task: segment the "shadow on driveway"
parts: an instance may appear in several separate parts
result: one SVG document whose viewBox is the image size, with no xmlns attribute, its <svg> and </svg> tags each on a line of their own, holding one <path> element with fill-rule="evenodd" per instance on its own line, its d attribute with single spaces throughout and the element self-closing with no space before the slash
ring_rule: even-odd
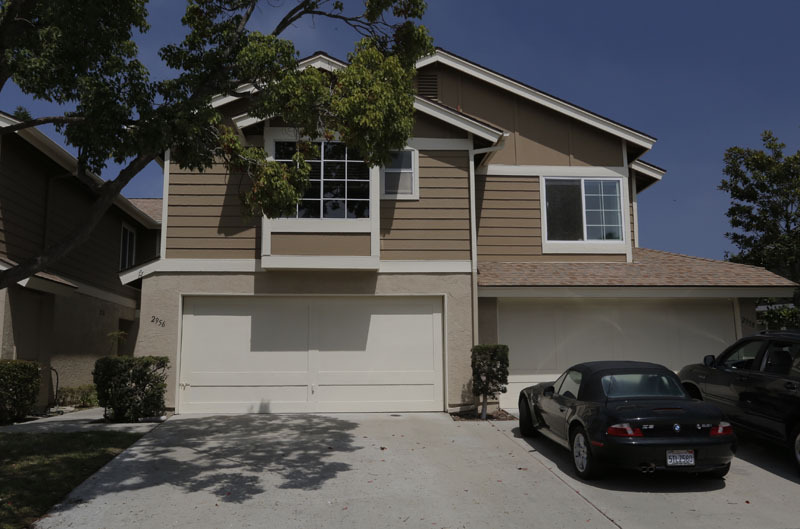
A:
<svg viewBox="0 0 800 529">
<path fill-rule="evenodd" d="M 615 469 L 611 468 L 599 479 L 584 482 L 596 488 L 614 491 L 644 493 L 694 493 L 724 489 L 725 485 L 724 479 L 715 479 L 691 473 L 684 473 L 658 472 L 654 474 L 643 475 L 637 471 Z M 518 427 L 511 430 L 515 437 L 523 439 L 531 448 L 531 452 L 536 452 L 549 462 L 556 466 L 561 472 L 575 479 L 579 479 L 574 472 L 570 452 L 559 445 L 542 436 L 531 438 L 522 438 Z"/>
<path fill-rule="evenodd" d="M 775 475 L 792 482 L 800 484 L 800 475 L 792 459 L 789 449 L 783 446 L 762 440 L 754 436 L 737 432 L 739 443 L 736 457 Z"/>
<path fill-rule="evenodd" d="M 70 506 L 103 496 L 163 486 L 187 492 L 207 491 L 223 502 L 243 503 L 271 488 L 318 490 L 325 482 L 350 469 L 350 464 L 335 461 L 337 455 L 358 450 L 353 444 L 353 436 L 350 432 L 356 428 L 356 423 L 333 417 L 310 415 L 238 415 L 234 416 L 177 416 L 166 422 L 138 442 L 76 490 L 79 495 L 70 499 L 59 510 L 68 510 Z"/>
</svg>

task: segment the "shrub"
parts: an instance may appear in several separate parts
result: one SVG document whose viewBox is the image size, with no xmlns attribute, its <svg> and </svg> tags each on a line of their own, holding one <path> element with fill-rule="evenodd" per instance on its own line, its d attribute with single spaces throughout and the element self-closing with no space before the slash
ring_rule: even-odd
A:
<svg viewBox="0 0 800 529">
<path fill-rule="evenodd" d="M 95 407 L 99 405 L 96 388 L 94 384 L 89 384 L 76 387 L 69 387 L 59 388 L 56 401 L 58 406 L 72 406 L 80 408 L 91 407 Z"/>
<path fill-rule="evenodd" d="M 36 402 L 40 385 L 40 371 L 37 363 L 21 360 L 0 360 L 0 424 L 19 421 L 29 414 Z"/>
<path fill-rule="evenodd" d="M 117 422 L 135 422 L 142 418 L 160 416 L 165 412 L 166 377 L 169 364 L 169 358 L 152 356 L 136 357 L 122 356 L 118 357 L 105 357 L 97 360 L 93 373 L 99 404 L 105 408 L 105 417 L 109 420 Z"/>
<path fill-rule="evenodd" d="M 509 361 L 508 356 L 509 349 L 507 345 L 496 344 L 494 345 L 474 345 L 472 351 L 473 394 L 482 398 L 482 407 L 481 418 L 486 421 L 488 399 L 496 397 L 498 393 L 505 393 L 507 390 Z"/>
</svg>

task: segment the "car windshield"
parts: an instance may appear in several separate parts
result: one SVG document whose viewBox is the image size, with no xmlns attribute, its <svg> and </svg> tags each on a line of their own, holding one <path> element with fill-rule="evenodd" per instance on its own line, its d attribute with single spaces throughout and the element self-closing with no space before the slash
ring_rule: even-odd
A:
<svg viewBox="0 0 800 529">
<path fill-rule="evenodd" d="M 672 378 L 664 374 L 654 373 L 626 373 L 602 376 L 601 382 L 605 395 L 609 398 L 636 398 L 669 397 L 685 397 L 686 395 L 682 387 Z"/>
</svg>

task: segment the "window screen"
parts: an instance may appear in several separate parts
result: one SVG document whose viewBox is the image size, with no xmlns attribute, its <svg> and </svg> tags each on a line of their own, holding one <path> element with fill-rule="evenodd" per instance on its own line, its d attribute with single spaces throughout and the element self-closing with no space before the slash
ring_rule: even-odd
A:
<svg viewBox="0 0 800 529">
<path fill-rule="evenodd" d="M 546 182 L 546 202 L 547 234 L 548 240 L 559 241 L 574 241 L 583 240 L 583 224 L 582 213 L 581 180 L 549 179 Z"/>
</svg>

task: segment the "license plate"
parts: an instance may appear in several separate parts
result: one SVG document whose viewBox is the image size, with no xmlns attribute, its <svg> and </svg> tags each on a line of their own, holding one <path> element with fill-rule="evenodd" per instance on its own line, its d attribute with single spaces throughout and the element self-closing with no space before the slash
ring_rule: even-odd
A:
<svg viewBox="0 0 800 529">
<path fill-rule="evenodd" d="M 695 457 L 694 450 L 666 450 L 666 462 L 667 466 L 695 466 Z"/>
</svg>

